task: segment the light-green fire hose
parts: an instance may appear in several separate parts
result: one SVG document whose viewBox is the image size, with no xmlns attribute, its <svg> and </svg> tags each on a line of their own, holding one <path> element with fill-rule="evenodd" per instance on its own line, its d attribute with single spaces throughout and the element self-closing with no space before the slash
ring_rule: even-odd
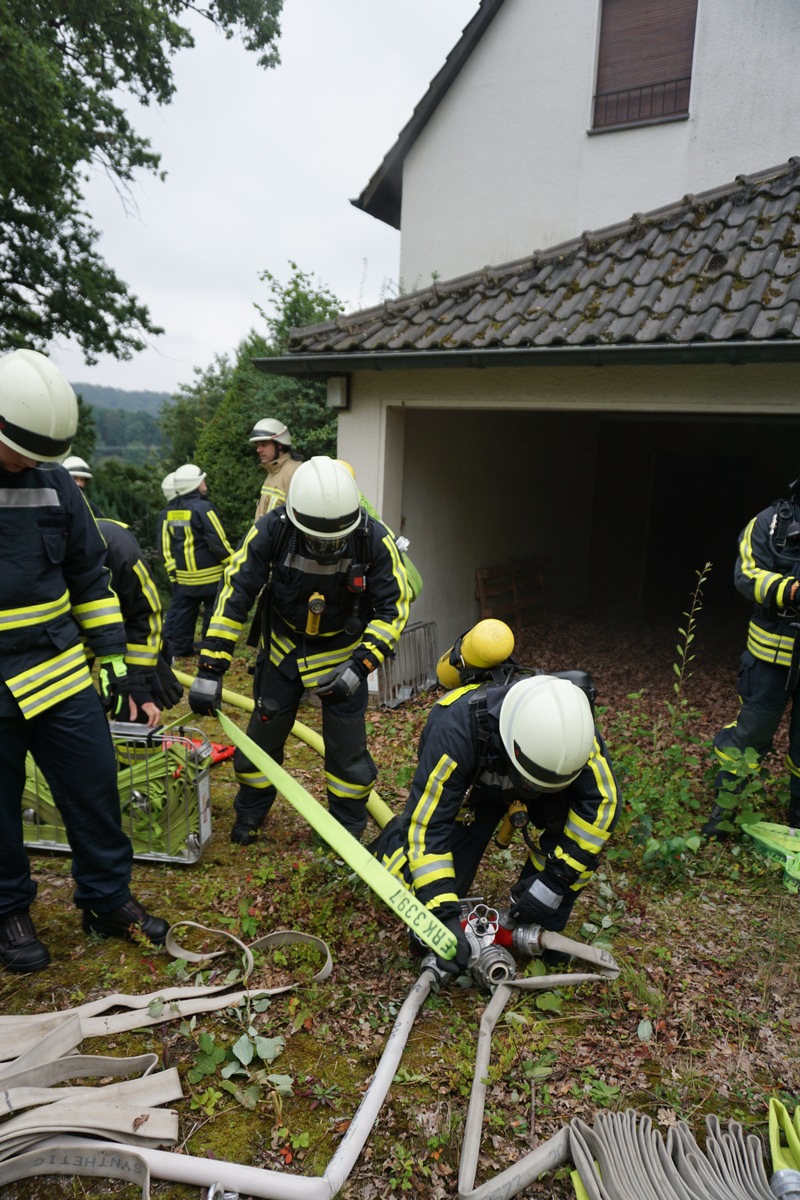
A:
<svg viewBox="0 0 800 1200">
<path fill-rule="evenodd" d="M 218 711 L 217 716 L 224 732 L 315 830 L 334 850 L 425 944 L 441 957 L 451 959 L 456 954 L 457 943 L 455 935 L 418 900 L 415 895 L 386 870 L 317 800 L 266 753 L 262 750 L 223 713 Z"/>
<path fill-rule="evenodd" d="M 291 731 L 292 735 L 302 741 L 322 757 L 324 757 L 324 743 L 322 737 L 315 731 L 296 720 Z M 382 829 L 394 815 L 387 805 L 373 788 L 368 799 L 367 810 L 370 815 Z M 246 711 L 252 711 L 254 707 L 253 698 L 247 697 L 223 687 L 222 697 L 225 702 Z M 183 672 L 173 670 L 174 675 L 184 687 L 190 688 L 195 678 Z"/>
</svg>

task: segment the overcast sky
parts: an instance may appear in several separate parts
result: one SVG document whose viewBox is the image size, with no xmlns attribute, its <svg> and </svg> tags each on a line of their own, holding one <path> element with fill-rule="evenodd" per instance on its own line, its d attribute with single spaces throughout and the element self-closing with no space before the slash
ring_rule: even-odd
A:
<svg viewBox="0 0 800 1200">
<path fill-rule="evenodd" d="M 236 40 L 227 41 L 206 24 L 193 25 L 198 45 L 176 58 L 177 93 L 171 105 L 159 110 L 135 109 L 134 124 L 161 153 L 166 182 L 142 173 L 125 208 L 111 181 L 98 174 L 87 193 L 87 207 L 102 234 L 100 252 L 167 331 L 127 364 L 105 356 L 93 367 L 86 366 L 79 347 L 61 342 L 49 351 L 69 380 L 135 390 L 171 391 L 193 379 L 193 368 L 209 366 L 216 353 L 231 353 L 248 331 L 262 321 L 252 304 L 268 302 L 267 288 L 257 277 L 264 269 L 287 281 L 290 260 L 339 297 L 349 311 L 381 301 L 398 278 L 399 233 L 351 206 L 381 161 L 478 7 L 478 0 L 284 0 L 279 67 L 264 71 Z"/>
</svg>

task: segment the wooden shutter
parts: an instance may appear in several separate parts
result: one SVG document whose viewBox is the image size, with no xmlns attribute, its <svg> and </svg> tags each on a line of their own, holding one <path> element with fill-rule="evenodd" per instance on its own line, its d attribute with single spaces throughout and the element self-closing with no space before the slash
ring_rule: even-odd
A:
<svg viewBox="0 0 800 1200">
<path fill-rule="evenodd" d="M 594 128 L 685 114 L 688 110 L 697 5 L 697 0 L 603 0 L 594 114 Z"/>
</svg>

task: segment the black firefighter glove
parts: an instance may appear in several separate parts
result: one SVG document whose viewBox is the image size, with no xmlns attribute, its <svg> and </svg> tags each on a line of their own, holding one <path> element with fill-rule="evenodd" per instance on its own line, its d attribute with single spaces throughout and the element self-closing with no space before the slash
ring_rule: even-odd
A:
<svg viewBox="0 0 800 1200">
<path fill-rule="evenodd" d="M 471 949 L 458 914 L 447 917 L 441 916 L 442 923 L 455 935 L 457 943 L 456 952 L 452 959 L 446 959 L 436 954 L 436 971 L 443 980 L 445 976 L 454 978 L 462 974 L 468 966 L 471 955 Z"/>
<path fill-rule="evenodd" d="M 154 679 L 154 672 L 147 671 L 141 668 L 129 668 L 128 673 L 128 679 L 131 698 L 135 704 L 137 709 L 136 722 L 147 724 L 148 716 L 143 707 L 147 702 L 160 707 L 154 693 L 153 683 Z"/>
<path fill-rule="evenodd" d="M 188 697 L 190 709 L 199 716 L 215 716 L 217 711 L 221 707 L 222 695 L 222 675 L 218 672 L 207 669 L 201 668 L 191 686 Z"/>
<path fill-rule="evenodd" d="M 129 720 L 129 705 L 130 683 L 123 655 L 112 655 L 105 657 L 101 657 L 98 676 L 100 697 L 103 708 L 112 720 Z"/>
<path fill-rule="evenodd" d="M 153 689 L 155 701 L 161 709 L 168 709 L 174 707 L 183 697 L 184 689 L 177 679 L 165 656 L 160 652 L 154 674 Z"/>
<path fill-rule="evenodd" d="M 318 696 L 333 703 L 352 697 L 357 691 L 362 681 L 366 678 L 368 673 L 367 669 L 361 661 L 351 658 L 336 667 L 321 678 L 315 689 Z"/>
<path fill-rule="evenodd" d="M 537 874 L 532 879 L 516 884 L 512 890 L 513 903 L 509 909 L 509 916 L 520 925 L 540 925 L 544 930 L 562 929 L 564 924 L 564 913 L 561 907 L 564 900 L 564 894 L 554 890 L 544 880 L 542 874 Z"/>
</svg>

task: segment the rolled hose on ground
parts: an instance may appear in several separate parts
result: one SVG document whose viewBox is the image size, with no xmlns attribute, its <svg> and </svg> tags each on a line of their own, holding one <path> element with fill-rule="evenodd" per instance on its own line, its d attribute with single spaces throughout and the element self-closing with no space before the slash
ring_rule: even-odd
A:
<svg viewBox="0 0 800 1200">
<path fill-rule="evenodd" d="M 39 1142 L 36 1147 L 40 1158 L 51 1150 L 57 1154 L 95 1152 L 127 1159 L 136 1158 L 153 1178 L 204 1188 L 236 1192 L 261 1200 L 331 1200 L 341 1192 L 361 1153 L 395 1077 L 415 1019 L 437 980 L 434 972 L 424 969 L 411 989 L 398 1014 L 383 1053 L 362 1100 L 340 1144 L 321 1177 L 295 1176 L 283 1172 L 113 1141 L 100 1142 L 62 1135 Z M 470 1105 L 465 1130 L 459 1180 L 459 1196 L 475 1200 L 508 1200 L 542 1174 L 569 1160 L 569 1128 L 564 1128 L 552 1139 L 475 1191 L 471 1190 L 478 1158 L 492 1028 L 515 989 L 538 989 L 602 981 L 597 975 L 553 975 L 520 980 L 500 987 L 487 1008 L 493 1010 L 490 1019 L 482 1018 Z"/>
<path fill-rule="evenodd" d="M 367 802 L 367 811 L 380 828 L 384 828 L 395 814 L 373 788 Z M 320 734 L 298 721 L 295 721 L 290 732 L 322 757 L 324 757 L 324 743 Z M 245 711 L 252 712 L 254 707 L 254 700 L 223 687 L 222 694 L 223 701 Z M 195 677 L 173 669 L 175 676 L 182 685 L 189 689 Z"/>
</svg>

